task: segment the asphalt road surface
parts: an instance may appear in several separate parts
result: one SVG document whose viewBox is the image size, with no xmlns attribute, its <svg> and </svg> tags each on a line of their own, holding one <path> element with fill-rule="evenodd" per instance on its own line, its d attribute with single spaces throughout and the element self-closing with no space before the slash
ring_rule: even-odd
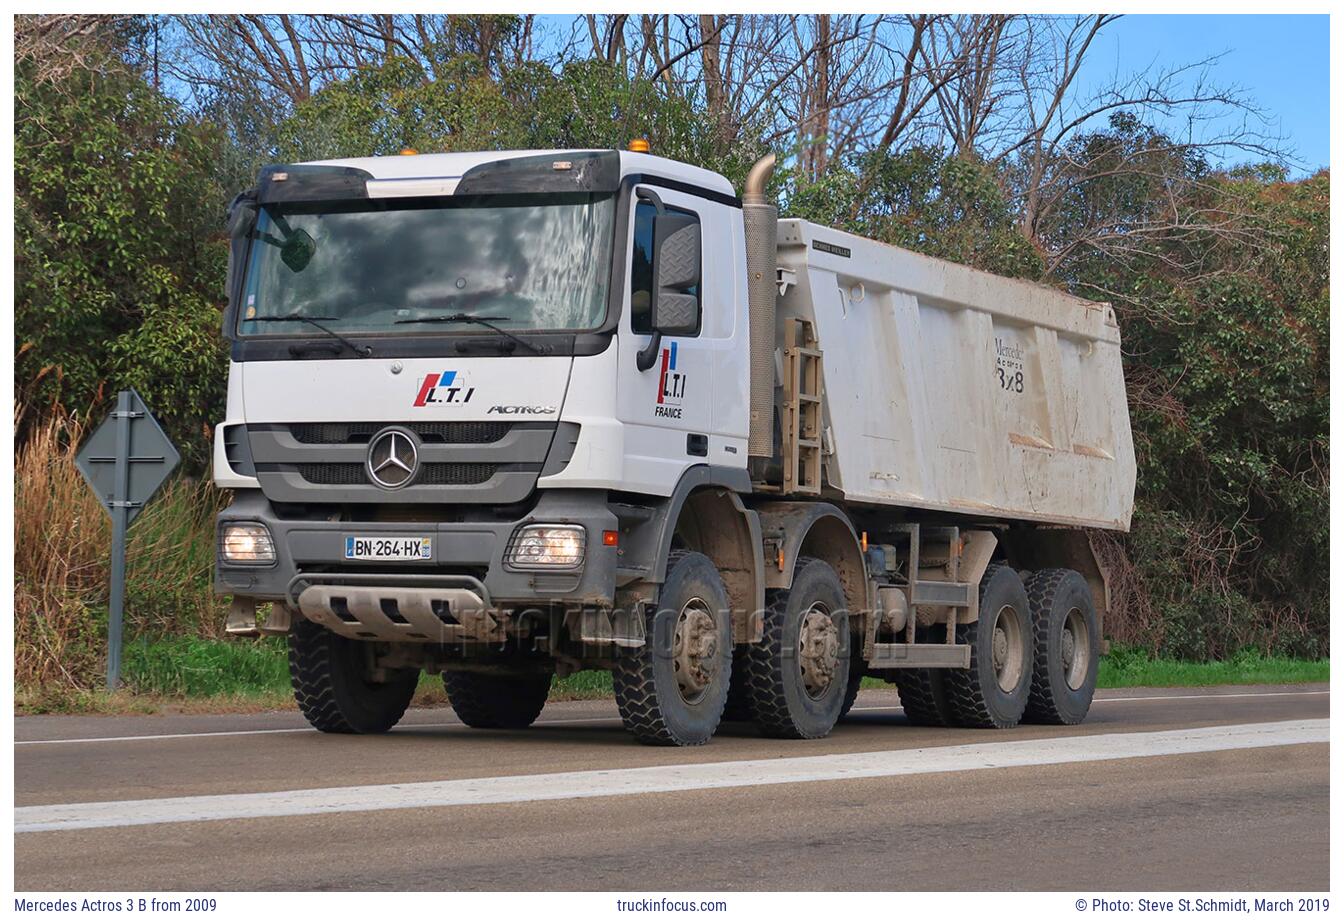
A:
<svg viewBox="0 0 1344 920">
<path fill-rule="evenodd" d="M 415 710 L 389 736 L 327 736 L 307 729 L 296 712 L 209 716 L 16 718 L 15 887 L 20 891 L 181 891 L 270 889 L 603 890 L 642 893 L 695 890 L 1328 890 L 1328 691 L 1325 685 L 1101 692 L 1084 725 L 991 731 L 918 728 L 907 723 L 892 691 L 864 691 L 850 718 L 822 741 L 792 742 L 759 738 L 748 725 L 727 725 L 708 746 L 690 749 L 643 748 L 623 733 L 612 702 L 551 704 L 537 725 L 525 731 L 485 732 L 462 727 L 447 709 Z"/>
</svg>

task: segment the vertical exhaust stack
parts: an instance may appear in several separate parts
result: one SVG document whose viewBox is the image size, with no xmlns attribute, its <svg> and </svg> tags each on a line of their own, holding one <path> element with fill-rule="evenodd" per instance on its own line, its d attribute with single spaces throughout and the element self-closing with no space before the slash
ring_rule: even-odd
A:
<svg viewBox="0 0 1344 920">
<path fill-rule="evenodd" d="M 771 457 L 773 453 L 773 408 L 775 377 L 774 356 L 776 332 L 776 260 L 778 208 L 767 199 L 765 189 L 775 167 L 776 156 L 772 153 L 758 160 L 747 176 L 742 198 L 744 219 L 750 326 L 750 418 L 748 453 L 753 457 Z"/>
</svg>

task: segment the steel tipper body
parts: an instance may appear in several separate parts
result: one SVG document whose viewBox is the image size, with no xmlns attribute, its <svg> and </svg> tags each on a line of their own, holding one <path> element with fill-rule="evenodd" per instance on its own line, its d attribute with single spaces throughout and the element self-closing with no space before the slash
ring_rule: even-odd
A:
<svg viewBox="0 0 1344 920">
<path fill-rule="evenodd" d="M 826 481 L 851 501 L 1082 527 L 1128 530 L 1135 482 L 1135 463 L 1122 374 L 1119 331 L 1111 305 L 1086 301 L 1045 286 L 1001 277 L 797 219 L 779 222 L 778 250 L 784 293 L 777 308 L 780 340 L 790 319 L 814 323 L 818 347 L 828 356 L 843 355 L 843 362 L 823 361 L 823 408 L 829 452 L 823 451 Z"/>
<path fill-rule="evenodd" d="M 822 737 L 845 712 L 866 672 L 894 679 L 913 719 L 1004 726 L 1024 717 L 1081 719 L 1093 687 L 1106 583 L 1081 527 L 1127 527 L 1134 467 L 1111 310 L 796 221 L 778 221 L 763 192 L 771 161 L 754 168 L 741 201 L 717 174 L 643 153 L 571 150 L 388 157 L 269 167 L 234 204 L 226 334 L 232 343 L 227 416 L 216 432 L 215 481 L 235 498 L 220 516 L 217 590 L 231 595 L 230 632 L 287 634 L 296 699 L 314 726 L 329 731 L 385 731 L 402 716 L 421 670 L 441 673 L 458 715 L 476 727 L 524 727 L 540 712 L 553 673 L 608 668 L 627 727 L 648 743 L 701 744 L 725 717 L 751 720 L 769 735 Z"/>
</svg>

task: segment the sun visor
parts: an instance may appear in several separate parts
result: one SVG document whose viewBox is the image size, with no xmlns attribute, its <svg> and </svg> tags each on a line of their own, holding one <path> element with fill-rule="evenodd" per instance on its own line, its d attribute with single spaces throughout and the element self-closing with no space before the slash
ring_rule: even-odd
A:
<svg viewBox="0 0 1344 920">
<path fill-rule="evenodd" d="M 481 164 L 469 169 L 462 177 L 455 190 L 456 195 L 585 193 L 607 193 L 617 191 L 620 181 L 620 160 L 617 151 L 566 152 L 502 159 Z"/>
<path fill-rule="evenodd" d="M 368 171 L 352 167 L 328 165 L 275 165 L 263 168 L 259 175 L 258 200 L 261 204 L 309 202 L 369 198 L 367 184 L 373 177 Z"/>
</svg>

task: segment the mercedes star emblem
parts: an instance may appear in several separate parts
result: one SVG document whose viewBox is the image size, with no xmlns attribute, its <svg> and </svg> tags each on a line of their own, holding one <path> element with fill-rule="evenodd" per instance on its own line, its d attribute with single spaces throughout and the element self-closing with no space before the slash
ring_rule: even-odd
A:
<svg viewBox="0 0 1344 920">
<path fill-rule="evenodd" d="M 418 452 L 414 437 L 406 429 L 390 428 L 379 432 L 371 441 L 366 464 L 368 475 L 375 484 L 387 489 L 398 489 L 410 483 L 414 477 L 418 466 Z"/>
</svg>

